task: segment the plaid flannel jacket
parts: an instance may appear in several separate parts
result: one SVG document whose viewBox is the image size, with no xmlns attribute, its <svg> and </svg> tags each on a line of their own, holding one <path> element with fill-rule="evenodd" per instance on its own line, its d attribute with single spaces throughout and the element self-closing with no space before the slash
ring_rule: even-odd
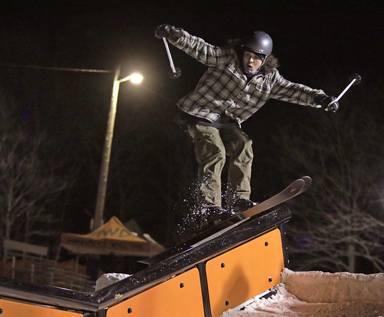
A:
<svg viewBox="0 0 384 317">
<path fill-rule="evenodd" d="M 177 106 L 185 112 L 193 116 L 205 119 L 211 122 L 218 120 L 221 116 L 226 115 L 240 124 L 246 120 L 262 107 L 266 102 L 270 98 L 297 104 L 316 107 L 313 98 L 316 94 L 325 93 L 321 90 L 316 90 L 304 85 L 288 81 L 280 75 L 277 69 L 273 69 L 270 73 L 265 74 L 261 72 L 248 81 L 246 77 L 241 70 L 236 52 L 233 48 L 225 48 L 214 46 L 195 36 L 191 35 L 184 30 L 178 29 L 182 35 L 176 41 L 172 34 L 168 38 L 169 42 L 198 61 L 208 66 L 207 70 L 200 79 L 195 89 L 177 102 Z"/>
</svg>

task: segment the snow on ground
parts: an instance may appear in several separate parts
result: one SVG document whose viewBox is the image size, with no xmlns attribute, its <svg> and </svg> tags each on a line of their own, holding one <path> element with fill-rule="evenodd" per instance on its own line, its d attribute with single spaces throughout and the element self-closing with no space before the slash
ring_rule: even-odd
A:
<svg viewBox="0 0 384 317">
<path fill-rule="evenodd" d="M 266 299 L 254 298 L 241 305 L 236 308 L 224 312 L 220 317 L 251 317 L 255 316 L 272 317 L 278 316 L 291 317 L 307 317 L 311 316 L 322 317 L 348 316 L 349 317 L 384 317 L 384 273 L 376 274 L 355 274 L 343 272 L 341 273 L 328 273 L 315 271 L 305 272 L 294 272 L 285 268 L 282 274 L 282 283 L 278 285 L 273 289 L 277 293 L 271 297 Z"/>
<path fill-rule="evenodd" d="M 97 291 L 101 289 L 111 285 L 132 275 L 128 274 L 120 273 L 107 273 L 102 275 L 97 279 L 95 289 Z"/>
</svg>

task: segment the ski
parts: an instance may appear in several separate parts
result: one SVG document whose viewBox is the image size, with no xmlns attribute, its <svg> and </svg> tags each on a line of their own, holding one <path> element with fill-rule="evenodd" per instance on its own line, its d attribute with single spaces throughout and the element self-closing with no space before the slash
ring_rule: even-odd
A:
<svg viewBox="0 0 384 317">
<path fill-rule="evenodd" d="M 304 177 L 297 179 L 291 183 L 285 188 L 283 190 L 258 204 L 249 209 L 239 213 L 237 215 L 220 222 L 216 226 L 222 229 L 212 233 L 215 228 L 208 228 L 205 232 L 209 232 L 209 235 L 202 239 L 198 239 L 198 237 L 193 238 L 162 253 L 151 258 L 140 260 L 140 262 L 149 265 L 156 263 L 162 260 L 172 258 L 218 237 L 240 225 L 253 217 L 269 210 L 285 202 L 306 191 L 310 186 L 312 181 L 310 176 L 304 176 Z M 224 229 L 222 225 L 226 225 Z M 200 237 L 204 234 L 201 234 Z"/>
<path fill-rule="evenodd" d="M 274 207 L 286 201 L 291 199 L 300 194 L 304 192 L 308 189 L 312 182 L 312 178 L 308 176 L 304 176 L 301 178 L 297 179 L 291 183 L 285 188 L 280 192 L 267 199 L 256 205 L 247 210 L 240 213 L 243 217 L 248 218 L 252 217 L 258 214 Z"/>
<path fill-rule="evenodd" d="M 280 192 L 267 199 L 251 208 L 240 213 L 240 215 L 244 218 L 237 222 L 229 226 L 224 228 L 209 236 L 191 245 L 191 249 L 201 245 L 220 236 L 247 221 L 248 219 L 266 211 L 283 203 L 297 196 L 304 192 L 311 186 L 312 180 L 309 176 L 305 176 L 301 178 L 294 181 L 285 188 Z"/>
</svg>

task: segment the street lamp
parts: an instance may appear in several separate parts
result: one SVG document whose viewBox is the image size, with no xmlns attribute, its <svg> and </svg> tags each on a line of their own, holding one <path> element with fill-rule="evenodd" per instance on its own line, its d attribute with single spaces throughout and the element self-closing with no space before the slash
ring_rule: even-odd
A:
<svg viewBox="0 0 384 317">
<path fill-rule="evenodd" d="M 113 85 L 109 112 L 106 133 L 104 146 L 101 165 L 99 178 L 97 195 L 95 211 L 94 216 L 93 228 L 95 229 L 99 227 L 103 224 L 103 215 L 105 206 L 108 177 L 111 151 L 115 121 L 120 83 L 124 82 L 129 81 L 133 84 L 137 85 L 141 83 L 144 78 L 141 74 L 136 72 L 129 75 L 123 78 L 119 79 L 120 75 L 120 66 L 117 66 L 114 73 Z"/>
</svg>

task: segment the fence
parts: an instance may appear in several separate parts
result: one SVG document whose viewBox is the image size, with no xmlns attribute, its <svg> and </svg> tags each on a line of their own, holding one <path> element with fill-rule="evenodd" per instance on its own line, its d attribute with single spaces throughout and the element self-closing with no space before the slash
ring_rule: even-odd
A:
<svg viewBox="0 0 384 317">
<path fill-rule="evenodd" d="M 12 240 L 4 239 L 3 243 L 2 276 L 14 279 L 20 281 L 42 285 L 46 285 L 66 288 L 74 290 L 88 292 L 94 290 L 95 283 L 85 274 L 80 273 L 75 270 L 71 270 L 60 267 L 60 263 L 52 259 L 48 259 L 48 247 L 40 246 Z"/>
</svg>

